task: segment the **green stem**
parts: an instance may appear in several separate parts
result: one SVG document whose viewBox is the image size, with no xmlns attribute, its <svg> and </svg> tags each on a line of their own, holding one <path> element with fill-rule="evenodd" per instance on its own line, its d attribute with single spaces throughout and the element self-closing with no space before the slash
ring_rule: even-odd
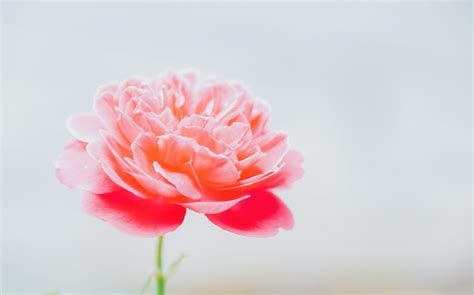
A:
<svg viewBox="0 0 474 295">
<path fill-rule="evenodd" d="M 156 289 L 157 295 L 164 295 L 165 293 L 165 279 L 162 266 L 162 252 L 164 236 L 160 236 L 158 239 L 157 250 L 157 262 L 156 260 L 157 266 L 156 285 Z"/>
</svg>

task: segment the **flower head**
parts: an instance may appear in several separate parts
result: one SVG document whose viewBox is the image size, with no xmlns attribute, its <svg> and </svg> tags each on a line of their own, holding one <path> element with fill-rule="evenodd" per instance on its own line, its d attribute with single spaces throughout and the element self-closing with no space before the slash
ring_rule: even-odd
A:
<svg viewBox="0 0 474 295">
<path fill-rule="evenodd" d="M 68 122 L 68 128 L 75 139 L 65 147 L 55 164 L 57 177 L 65 184 L 82 191 L 84 207 L 89 213 L 110 223 L 121 230 L 138 235 L 155 236 L 174 230 L 182 223 L 187 209 L 204 214 L 212 222 L 223 229 L 239 234 L 251 236 L 272 236 L 278 232 L 278 228 L 289 229 L 294 225 L 290 210 L 269 190 L 288 187 L 303 174 L 301 153 L 288 149 L 286 134 L 268 129 L 269 107 L 264 101 L 256 98 L 241 84 L 214 78 L 202 79 L 193 71 L 167 72 L 156 80 L 130 79 L 122 83 L 114 83 L 100 88 L 94 100 L 94 113 L 74 115 Z"/>
</svg>

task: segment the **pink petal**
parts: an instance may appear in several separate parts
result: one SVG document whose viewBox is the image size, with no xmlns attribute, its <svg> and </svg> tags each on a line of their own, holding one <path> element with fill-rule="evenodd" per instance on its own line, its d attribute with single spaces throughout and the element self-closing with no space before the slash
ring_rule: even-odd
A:
<svg viewBox="0 0 474 295">
<path fill-rule="evenodd" d="M 240 176 L 239 172 L 231 160 L 227 157 L 219 155 L 215 155 L 208 150 L 199 146 L 195 148 L 195 153 L 192 161 L 192 165 L 198 179 L 207 183 L 211 185 L 222 185 L 233 184 L 238 180 Z"/>
<path fill-rule="evenodd" d="M 152 132 L 157 136 L 163 135 L 169 132 L 168 128 L 163 124 L 158 116 L 154 113 L 147 113 L 144 115 L 146 120 L 149 125 Z"/>
<path fill-rule="evenodd" d="M 276 188 L 281 188 L 285 189 L 290 187 L 295 181 L 302 177 L 304 173 L 303 164 L 303 155 L 299 152 L 291 149 L 284 157 L 278 167 L 272 170 L 266 172 L 240 181 L 238 185 L 220 190 L 224 192 L 230 193 L 238 191 L 245 191 L 264 190 Z"/>
<path fill-rule="evenodd" d="M 87 145 L 87 149 L 88 153 L 96 160 L 101 164 L 104 171 L 117 185 L 143 198 L 154 197 L 146 190 L 142 186 L 133 176 L 127 172 L 135 172 L 127 170 L 130 165 L 123 160 L 118 161 L 117 158 L 105 143 L 99 142 L 94 142 Z"/>
<path fill-rule="evenodd" d="M 168 130 L 172 130 L 175 129 L 177 124 L 178 124 L 177 121 L 172 112 L 169 108 L 165 108 L 157 117 L 166 127 Z"/>
<path fill-rule="evenodd" d="M 176 188 L 169 184 L 161 180 L 153 178 L 145 174 L 141 175 L 136 173 L 128 172 L 127 173 L 133 176 L 141 185 L 145 189 L 153 195 L 157 197 L 159 196 L 168 197 L 180 197 L 181 195 Z"/>
<path fill-rule="evenodd" d="M 196 114 L 216 115 L 222 111 L 225 106 L 225 101 L 232 97 L 233 93 L 231 85 L 221 80 L 213 80 L 209 80 L 204 83 L 197 94 Z"/>
<path fill-rule="evenodd" d="M 126 146 L 129 144 L 127 140 L 118 126 L 117 121 L 119 115 L 116 109 L 116 103 L 114 98 L 111 94 L 106 92 L 97 98 L 94 105 L 94 109 L 100 118 L 103 123 L 111 133 L 113 136 L 121 145 Z"/>
<path fill-rule="evenodd" d="M 166 134 L 158 137 L 158 147 L 155 153 L 156 153 L 160 160 L 160 165 L 164 165 L 167 169 L 171 169 L 175 171 L 181 171 L 182 165 L 190 161 L 195 153 L 194 149 L 197 145 L 195 141 L 192 139 L 177 135 L 173 134 Z"/>
<path fill-rule="evenodd" d="M 242 142 L 247 142 L 252 139 L 252 134 L 249 125 L 237 122 L 229 126 L 225 126 L 219 127 L 214 130 L 214 134 L 216 138 L 231 146 L 235 146 Z"/>
<path fill-rule="evenodd" d="M 225 230 L 241 235 L 257 237 L 268 237 L 276 235 L 280 227 L 287 230 L 292 228 L 294 223 L 292 215 L 290 211 L 282 201 L 276 196 L 270 192 L 266 191 L 260 191 L 252 193 L 250 198 L 243 200 L 224 212 L 216 214 L 209 214 L 205 216 L 213 223 Z"/>
<path fill-rule="evenodd" d="M 295 150 L 290 150 L 285 156 L 282 161 L 282 168 L 274 175 L 268 179 L 268 188 L 289 188 L 294 182 L 302 177 L 304 173 L 303 164 L 304 159 L 303 154 Z"/>
<path fill-rule="evenodd" d="M 81 141 L 88 142 L 99 140 L 101 139 L 99 132 L 99 130 L 103 129 L 104 127 L 103 123 L 100 120 L 95 114 L 79 114 L 70 117 L 67 122 L 67 127 L 70 133 L 77 139 Z"/>
<path fill-rule="evenodd" d="M 265 154 L 261 152 L 260 148 L 257 144 L 253 149 L 251 154 L 236 163 L 236 167 L 241 171 L 246 169 L 252 166 L 259 160 L 266 156 L 265 155 Z"/>
<path fill-rule="evenodd" d="M 231 147 L 219 140 L 213 137 L 209 131 L 200 127 L 183 127 L 178 130 L 179 134 L 185 137 L 191 138 L 195 140 L 199 145 L 209 148 L 213 153 L 218 154 L 228 154 L 232 152 Z"/>
<path fill-rule="evenodd" d="M 73 141 L 65 146 L 64 151 L 59 156 L 55 163 L 57 177 L 62 183 L 72 188 L 76 188 L 96 193 L 107 193 L 118 189 L 117 185 L 111 180 L 103 170 L 101 166 L 97 161 L 90 157 L 86 150 L 87 143 L 79 141 Z"/>
<path fill-rule="evenodd" d="M 183 195 L 192 199 L 197 199 L 201 198 L 201 194 L 199 190 L 196 186 L 193 181 L 188 175 L 181 173 L 177 172 L 173 172 L 165 170 L 156 160 L 153 164 L 155 171 L 160 174 L 168 181 L 174 185 L 179 192 Z"/>
<path fill-rule="evenodd" d="M 129 116 L 121 112 L 117 121 L 117 124 L 121 132 L 125 137 L 129 143 L 132 143 L 138 135 L 139 133 L 143 131 Z"/>
<path fill-rule="evenodd" d="M 256 162 L 256 166 L 262 170 L 260 171 L 266 171 L 275 167 L 279 163 L 280 163 L 283 157 L 286 153 L 288 149 L 287 140 L 287 135 L 282 133 L 267 133 L 257 138 L 255 142 L 260 146 L 262 152 L 266 154 L 263 158 Z"/>
<path fill-rule="evenodd" d="M 250 195 L 247 195 L 236 199 L 224 201 L 198 201 L 194 202 L 180 203 L 180 205 L 187 208 L 199 213 L 208 214 L 215 214 L 220 213 L 227 210 L 241 201 L 250 197 Z"/>
<path fill-rule="evenodd" d="M 138 197 L 127 191 L 123 190 L 105 194 L 95 194 L 82 191 L 83 205 L 86 211 L 90 214 L 109 223 L 121 231 L 132 234 L 142 236 L 159 236 L 176 229 L 182 224 L 185 215 L 186 209 L 178 205 L 168 203 L 158 199 L 145 199 Z"/>
<path fill-rule="evenodd" d="M 207 130 L 211 132 L 217 123 L 217 121 L 212 117 L 204 116 L 193 114 L 184 118 L 178 123 L 177 128 L 178 129 L 180 129 L 184 127 L 199 127 Z"/>
<path fill-rule="evenodd" d="M 262 133 L 265 129 L 268 121 L 269 119 L 270 111 L 270 107 L 265 101 L 261 100 L 257 100 L 254 106 L 254 110 L 255 116 L 254 116 L 249 120 L 252 128 L 252 131 L 254 135 L 258 135 Z"/>
</svg>

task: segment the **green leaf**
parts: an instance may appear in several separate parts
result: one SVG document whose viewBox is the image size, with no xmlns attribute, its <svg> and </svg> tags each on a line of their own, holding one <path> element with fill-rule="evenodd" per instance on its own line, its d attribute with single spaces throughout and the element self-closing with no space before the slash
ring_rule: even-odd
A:
<svg viewBox="0 0 474 295">
<path fill-rule="evenodd" d="M 169 271 L 167 276 L 166 277 L 167 281 L 168 280 L 175 274 L 181 263 L 184 259 L 188 257 L 187 255 L 183 254 L 181 254 L 177 259 L 173 261 L 169 267 Z"/>
<path fill-rule="evenodd" d="M 157 273 L 153 272 L 150 274 L 149 274 L 143 285 L 139 294 L 141 295 L 145 294 L 146 291 L 149 287 L 155 274 Z"/>
</svg>

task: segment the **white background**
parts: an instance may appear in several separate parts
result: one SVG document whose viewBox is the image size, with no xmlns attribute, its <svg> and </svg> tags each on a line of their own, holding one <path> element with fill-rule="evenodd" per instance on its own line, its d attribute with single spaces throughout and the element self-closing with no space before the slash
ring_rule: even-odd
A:
<svg viewBox="0 0 474 295">
<path fill-rule="evenodd" d="M 210 4 L 92 3 L 2 4 L 3 105 L 2 277 L 4 292 L 40 292 L 54 290 L 89 293 L 114 292 L 136 292 L 153 265 L 155 240 L 125 235 L 82 212 L 77 191 L 67 189 L 56 180 L 52 163 L 64 144 L 71 139 L 64 126 L 69 114 L 90 111 L 96 86 L 133 75 L 155 76 L 167 68 L 197 67 L 201 72 L 245 81 L 252 91 L 272 104 L 272 127 L 289 132 L 291 145 L 306 153 L 305 176 L 292 190 L 278 192 L 295 214 L 296 225 L 293 231 L 285 231 L 270 239 L 245 238 L 222 231 L 197 214 L 189 213 L 182 228 L 166 237 L 165 252 L 167 262 L 181 253 L 189 255 L 168 287 L 176 294 L 222 294 L 226 292 L 275 293 L 292 294 L 302 292 L 315 294 L 345 292 L 467 293 L 471 283 L 471 6 L 469 2 L 447 3 L 366 3 L 246 4 L 242 3 Z"/>
</svg>

